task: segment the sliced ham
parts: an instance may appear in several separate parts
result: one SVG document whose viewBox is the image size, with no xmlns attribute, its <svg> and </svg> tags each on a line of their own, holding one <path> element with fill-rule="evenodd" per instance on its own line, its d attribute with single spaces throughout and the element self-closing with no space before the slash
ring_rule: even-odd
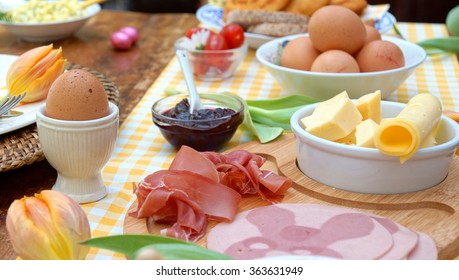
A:
<svg viewBox="0 0 459 280">
<path fill-rule="evenodd" d="M 169 170 L 184 170 L 199 174 L 215 182 L 219 182 L 219 175 L 212 161 L 211 161 L 199 152 L 190 147 L 183 145 L 177 153 L 170 166 L 169 165 Z"/>
<path fill-rule="evenodd" d="M 202 154 L 215 164 L 217 172 L 219 172 L 220 182 L 234 189 L 243 195 L 247 194 L 251 195 L 255 194 L 259 195 L 262 199 L 274 203 L 279 203 L 283 198 L 285 192 L 292 186 L 292 180 L 267 170 L 261 170 L 261 166 L 265 163 L 266 159 L 260 156 L 244 150 L 238 150 L 224 154 L 213 152 L 202 152 Z"/>
<path fill-rule="evenodd" d="M 140 218 L 150 217 L 154 215 L 164 203 L 159 203 L 162 201 L 156 201 L 155 207 L 146 202 L 149 198 L 149 196 L 163 189 L 181 193 L 190 200 L 196 203 L 205 214 L 210 218 L 218 221 L 231 222 L 236 214 L 238 205 L 242 197 L 233 190 L 221 184 L 213 182 L 209 179 L 198 174 L 183 170 L 162 170 L 147 176 L 135 189 L 135 193 L 139 202 L 144 202 L 138 204 L 138 210 L 132 214 Z"/>
<path fill-rule="evenodd" d="M 378 259 L 387 260 L 399 260 L 407 258 L 409 254 L 416 246 L 418 242 L 418 237 L 417 233 L 392 221 L 392 220 L 383 217 L 377 216 L 370 216 L 373 218 L 387 229 L 391 233 L 393 240 L 393 245 L 391 249 L 385 254 Z"/>
<path fill-rule="evenodd" d="M 134 192 L 138 201 L 137 209 L 128 215 L 140 218 L 147 218 L 151 221 L 168 223 L 172 225 L 161 233 L 170 236 L 187 240 L 196 240 L 202 237 L 206 229 L 208 218 L 221 222 L 231 222 L 236 215 L 239 203 L 243 194 L 257 194 L 263 199 L 273 202 L 278 202 L 282 199 L 285 192 L 292 184 L 291 180 L 260 168 L 266 160 L 261 156 L 242 150 L 231 152 L 227 154 L 221 154 L 213 152 L 199 152 L 187 146 L 182 146 L 170 166 L 168 170 L 161 170 L 147 176 L 139 184 L 134 186 Z"/>
<path fill-rule="evenodd" d="M 138 202 L 137 210 L 129 214 L 138 218 L 150 218 L 155 221 L 160 222 L 172 223 L 172 227 L 163 232 L 169 236 L 193 241 L 202 237 L 205 232 L 208 218 L 219 221 L 228 222 L 232 221 L 236 213 L 241 197 L 237 192 L 221 184 L 215 182 L 199 174 L 183 170 L 162 170 L 149 175 L 135 188 L 135 192 Z"/>
<path fill-rule="evenodd" d="M 389 251 L 393 243 L 391 234 L 379 223 L 364 213 L 345 208 L 311 204 L 276 204 L 239 213 L 231 224 L 224 223 L 218 224 L 209 233 L 207 237 L 207 247 L 238 259 L 251 259 L 283 255 L 317 255 L 342 259 L 377 259 Z"/>
<path fill-rule="evenodd" d="M 191 241 L 197 240 L 204 235 L 207 225 L 207 219 L 205 214 L 197 204 L 186 196 L 184 193 L 176 191 L 163 187 L 156 190 L 150 193 L 144 203 L 144 208 L 139 209 L 138 214 L 145 214 L 143 210 L 148 208 L 151 215 L 145 216 L 156 222 L 167 223 L 172 223 L 171 227 L 164 230 L 160 233 L 175 238 Z"/>
<path fill-rule="evenodd" d="M 435 243 L 430 236 L 421 232 L 416 232 L 419 240 L 415 248 L 411 251 L 407 257 L 408 260 L 436 260 L 438 257 L 438 251 Z"/>
<path fill-rule="evenodd" d="M 426 234 L 408 229 L 386 218 L 346 208 L 315 204 L 277 204 L 245 211 L 237 215 L 233 223 L 216 225 L 207 235 L 207 247 L 238 259 L 275 258 L 281 256 L 316 256 L 341 259 L 379 259 L 394 260 L 405 259 L 428 260 L 437 259 L 437 249 L 433 240 Z"/>
</svg>

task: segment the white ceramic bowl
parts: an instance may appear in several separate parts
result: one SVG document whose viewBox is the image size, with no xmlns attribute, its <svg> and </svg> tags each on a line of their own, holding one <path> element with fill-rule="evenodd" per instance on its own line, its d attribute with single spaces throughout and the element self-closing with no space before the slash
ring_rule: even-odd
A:
<svg viewBox="0 0 459 280">
<path fill-rule="evenodd" d="M 119 111 L 117 106 L 113 103 L 109 103 L 110 113 L 108 116 L 93 120 L 77 121 L 72 121 L 60 120 L 47 117 L 44 113 L 45 105 L 42 105 L 37 112 L 36 118 L 39 139 L 45 156 L 51 165 L 57 170 L 58 174 L 53 190 L 59 191 L 66 194 L 79 203 L 87 203 L 96 201 L 104 197 L 108 193 L 102 179 L 101 171 L 110 158 L 115 145 L 118 131 L 119 117 Z"/>
<path fill-rule="evenodd" d="M 80 29 L 89 19 L 97 14 L 101 9 L 100 4 L 93 4 L 85 9 L 85 15 L 82 17 L 66 20 L 46 23 L 19 23 L 0 21 L 0 25 L 4 26 L 8 31 L 24 41 L 35 42 L 50 42 L 68 37 Z"/>
<path fill-rule="evenodd" d="M 312 114 L 316 104 L 312 104 L 304 107 L 293 114 L 291 118 L 291 128 L 295 135 L 297 160 L 298 167 L 304 174 L 314 180 L 334 188 L 360 193 L 383 194 L 397 194 L 418 191 L 432 187 L 440 183 L 447 175 L 449 167 L 459 144 L 459 126 L 455 121 L 443 115 L 437 138 L 438 145 L 418 150 L 416 154 L 402 165 L 399 158 L 383 154 L 377 148 L 366 148 L 351 146 L 330 141 L 317 137 L 305 131 L 299 121 L 304 117 Z M 402 103 L 381 101 L 382 118 L 395 117 L 407 105 Z"/>
<path fill-rule="evenodd" d="M 274 63 L 272 58 L 276 56 L 280 45 L 285 41 L 301 36 L 307 36 L 303 35 L 288 36 L 274 40 L 264 44 L 256 50 L 256 55 L 257 59 L 280 84 L 283 89 L 290 94 L 301 94 L 317 98 L 320 100 L 326 100 L 345 90 L 347 91 L 350 98 L 356 98 L 379 89 L 381 91 L 382 99 L 386 99 L 393 92 L 414 72 L 417 67 L 423 63 L 426 58 L 426 53 L 423 48 L 413 43 L 404 40 L 389 36 L 382 36 L 382 39 L 390 41 L 398 45 L 401 49 L 405 58 L 405 66 L 397 69 L 384 71 L 360 73 L 324 73 L 305 71 L 283 67 Z"/>
</svg>

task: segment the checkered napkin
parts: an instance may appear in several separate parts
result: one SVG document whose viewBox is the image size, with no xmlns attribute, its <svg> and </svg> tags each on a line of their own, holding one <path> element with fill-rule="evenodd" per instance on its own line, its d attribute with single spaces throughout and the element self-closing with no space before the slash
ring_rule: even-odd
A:
<svg viewBox="0 0 459 280">
<path fill-rule="evenodd" d="M 108 189 L 108 196 L 98 202 L 82 205 L 90 221 L 93 237 L 119 234 L 123 234 L 123 221 L 131 204 L 135 199 L 132 192 L 132 183 L 137 182 L 150 173 L 162 169 L 167 169 L 175 153 L 173 147 L 164 140 L 156 126 L 152 124 L 151 111 L 151 105 L 158 99 L 164 96 L 164 89 L 187 90 L 178 61 L 174 57 L 163 72 L 145 94 L 143 98 L 121 126 L 115 150 L 111 159 L 103 170 L 103 177 Z M 446 109 L 459 111 L 459 68 L 457 56 L 447 54 L 429 57 L 426 61 L 389 99 L 395 101 L 406 102 L 417 93 L 428 92 L 440 97 Z M 247 57 L 240 66 L 236 76 L 221 82 L 211 82 L 195 81 L 199 92 L 209 92 L 216 93 L 226 91 L 236 93 L 246 99 L 266 99 L 286 95 L 274 79 L 256 60 L 252 49 Z M 447 32 L 443 24 L 422 24 L 398 23 L 398 28 L 407 39 L 414 42 L 429 38 L 447 36 Z M 249 131 L 241 126 L 226 147 L 231 148 L 241 143 L 257 139 Z M 92 248 L 87 259 L 123 259 L 124 256 L 109 251 Z"/>
</svg>

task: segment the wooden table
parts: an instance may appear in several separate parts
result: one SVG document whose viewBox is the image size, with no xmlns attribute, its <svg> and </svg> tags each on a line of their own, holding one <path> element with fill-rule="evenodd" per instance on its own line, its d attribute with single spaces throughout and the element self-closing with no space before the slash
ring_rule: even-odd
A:
<svg viewBox="0 0 459 280">
<path fill-rule="evenodd" d="M 178 37 L 182 36 L 187 28 L 197 25 L 198 22 L 194 14 L 151 14 L 102 10 L 73 36 L 63 40 L 54 42 L 54 47 L 62 46 L 64 55 L 68 61 L 91 68 L 104 74 L 120 88 L 120 121 L 123 122 L 174 54 L 173 44 Z M 14 259 L 16 256 L 9 239 L 5 224 L 7 209 L 14 199 L 20 198 L 25 195 L 29 196 L 44 189 L 50 189 L 55 182 L 57 173 L 45 160 L 16 170 L 0 173 L 0 259 Z M 116 51 L 112 48 L 109 40 L 110 34 L 124 25 L 130 25 L 138 28 L 141 37 L 136 47 L 126 51 Z M 0 26 L 0 53 L 18 55 L 34 47 L 42 45 L 45 43 L 31 43 L 19 41 Z"/>
</svg>

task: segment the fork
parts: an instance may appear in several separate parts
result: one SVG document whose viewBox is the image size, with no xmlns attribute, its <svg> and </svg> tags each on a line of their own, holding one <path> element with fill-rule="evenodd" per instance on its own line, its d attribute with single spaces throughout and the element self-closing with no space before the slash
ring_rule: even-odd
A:
<svg viewBox="0 0 459 280">
<path fill-rule="evenodd" d="M 24 94 L 13 96 L 9 95 L 3 99 L 1 103 L 0 104 L 0 116 L 6 114 L 20 102 L 25 97 L 26 93 L 22 93 Z"/>
</svg>

